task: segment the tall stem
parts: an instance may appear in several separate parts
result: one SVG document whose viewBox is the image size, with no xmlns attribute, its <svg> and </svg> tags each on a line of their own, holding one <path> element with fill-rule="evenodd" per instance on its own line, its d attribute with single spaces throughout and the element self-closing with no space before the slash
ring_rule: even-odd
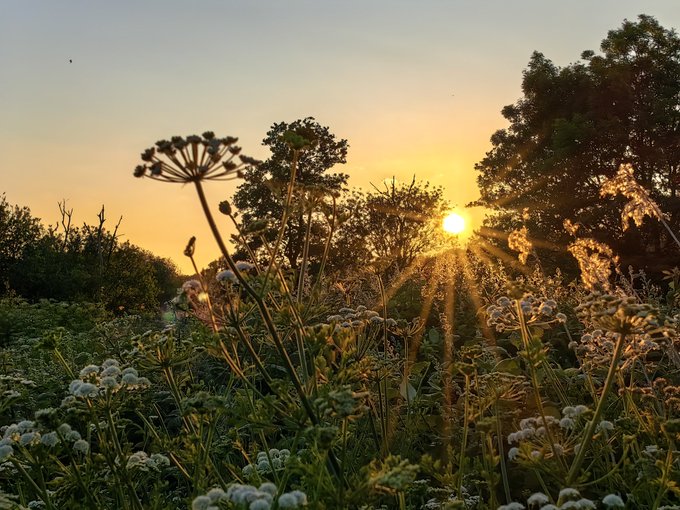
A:
<svg viewBox="0 0 680 510">
<path fill-rule="evenodd" d="M 516 307 L 520 326 L 520 331 L 529 367 L 531 381 L 537 407 L 541 417 L 542 423 L 546 431 L 547 438 L 550 442 L 550 447 L 553 454 L 563 469 L 567 469 L 564 460 L 556 447 L 556 443 L 547 421 L 540 391 L 540 386 L 536 371 L 536 364 L 533 355 L 531 351 L 533 348 L 531 344 L 533 339 L 525 320 L 524 313 L 518 299 Z"/>
<path fill-rule="evenodd" d="M 604 387 L 593 417 L 589 423 L 584 435 L 583 440 L 579 446 L 579 450 L 570 468 L 567 479 L 567 486 L 571 486 L 578 476 L 580 469 L 593 438 L 594 431 L 598 425 L 605 406 L 606 399 L 612 388 L 625 340 L 626 334 L 620 333 L 616 344 Z"/>
<path fill-rule="evenodd" d="M 319 420 L 314 411 L 287 352 L 282 342 L 269 310 L 261 297 L 249 284 L 238 269 L 223 240 L 209 207 L 201 182 L 197 180 L 194 182 L 199 199 L 212 233 L 230 269 L 235 275 L 243 289 L 255 302 L 271 338 L 284 361 L 285 368 L 297 392 L 306 413 L 313 425 L 319 425 Z M 336 458 L 331 450 L 329 450 L 329 461 L 332 469 L 337 476 L 341 476 L 341 472 Z"/>
</svg>

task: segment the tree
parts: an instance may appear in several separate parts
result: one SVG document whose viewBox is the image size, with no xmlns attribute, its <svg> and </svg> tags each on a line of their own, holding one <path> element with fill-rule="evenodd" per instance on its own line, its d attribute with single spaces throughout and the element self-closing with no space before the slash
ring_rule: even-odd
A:
<svg viewBox="0 0 680 510">
<path fill-rule="evenodd" d="M 349 265 L 360 266 L 373 265 L 386 275 L 400 272 L 410 265 L 417 257 L 437 247 L 442 242 L 441 221 L 448 207 L 448 203 L 443 199 L 443 191 L 441 187 L 430 187 L 429 183 L 416 182 L 415 175 L 410 183 L 398 183 L 394 178 L 381 189 L 374 186 L 373 191 L 362 192 L 357 190 L 347 201 L 345 207 L 351 210 L 352 214 L 348 221 L 342 225 L 335 241 L 335 266 Z"/>
<path fill-rule="evenodd" d="M 635 177 L 670 216 L 670 225 L 676 229 L 680 224 L 680 79 L 680 40 L 674 31 L 665 29 L 652 16 L 640 15 L 637 22 L 624 21 L 620 29 L 610 31 L 601 44 L 601 56 L 592 51 L 584 51 L 579 62 L 561 68 L 556 66 L 541 53 L 534 52 L 523 75 L 523 98 L 501 110 L 511 125 L 498 131 L 491 138 L 492 148 L 476 166 L 481 198 L 473 205 L 481 205 L 499 212 L 486 221 L 489 226 L 507 230 L 519 226 L 524 209 L 529 209 L 529 232 L 555 243 L 564 244 L 568 237 L 561 225 L 566 218 L 580 222 L 589 234 L 613 245 L 627 263 L 635 261 L 634 255 L 654 251 L 659 254 L 669 250 L 668 240 L 660 226 L 648 220 L 643 229 L 632 228 L 624 231 L 620 218 L 621 201 L 600 198 L 600 188 L 604 180 L 613 176 L 622 163 L 631 163 L 635 169 Z"/>
<path fill-rule="evenodd" d="M 39 219 L 32 216 L 28 207 L 11 206 L 7 201 L 4 193 L 0 197 L 0 285 L 4 288 L 8 281 L 12 267 L 24 256 L 25 250 L 42 236 L 43 230 Z"/>
<path fill-rule="evenodd" d="M 311 215 L 311 225 L 309 210 L 304 202 L 305 190 L 320 191 L 340 191 L 346 184 L 348 175 L 340 173 L 328 173 L 336 164 L 345 164 L 348 145 L 346 139 L 337 140 L 327 127 L 323 127 L 311 117 L 289 123 L 282 122 L 274 124 L 262 143 L 271 149 L 271 157 L 257 167 L 249 168 L 245 173 L 245 182 L 239 186 L 232 200 L 241 213 L 241 226 L 247 226 L 257 221 L 265 221 L 271 226 L 264 231 L 264 238 L 270 243 L 275 241 L 283 211 L 285 191 L 291 176 L 293 150 L 283 135 L 288 132 L 297 133 L 312 142 L 311 147 L 300 152 L 295 179 L 297 193 L 294 208 L 288 222 L 282 248 L 282 252 L 291 268 L 298 269 L 303 251 L 308 224 L 312 239 L 309 249 L 311 258 L 316 259 L 322 251 L 328 228 L 326 222 L 315 213 Z M 265 259 L 266 253 L 259 238 L 255 237 L 249 241 L 249 246 Z"/>
<path fill-rule="evenodd" d="M 79 227 L 71 225 L 72 211 L 66 211 L 65 204 L 59 204 L 63 220 L 56 226 L 44 228 L 38 219 L 31 216 L 28 208 L 8 205 L 3 195 L 0 201 L 0 268 L 0 275 L 9 287 L 24 297 L 32 300 L 45 298 L 66 301 L 84 301 L 100 303 L 112 311 L 143 309 L 151 310 L 159 304 L 159 300 L 171 299 L 179 285 L 179 279 L 176 267 L 169 261 L 158 257 L 128 242 L 120 243 L 117 233 L 118 224 L 112 232 L 105 228 L 104 208 L 98 215 L 99 224 Z"/>
</svg>

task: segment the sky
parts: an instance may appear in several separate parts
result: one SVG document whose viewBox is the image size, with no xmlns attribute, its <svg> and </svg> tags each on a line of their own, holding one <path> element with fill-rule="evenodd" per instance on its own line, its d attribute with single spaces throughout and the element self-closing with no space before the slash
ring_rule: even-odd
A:
<svg viewBox="0 0 680 510">
<path fill-rule="evenodd" d="M 583 49 L 597 50 L 608 31 L 641 13 L 654 15 L 665 28 L 680 28 L 679 0 L 574 0 L 568 1 L 492 0 L 287 0 L 145 0 L 96 1 L 92 0 L 0 0 L 0 189 L 10 203 L 28 206 L 34 215 L 53 225 L 59 218 L 58 202 L 65 199 L 76 223 L 95 223 L 102 204 L 111 230 L 122 215 L 121 237 L 172 261 L 190 274 L 190 262 L 182 254 L 188 238 L 197 235 L 196 259 L 201 267 L 219 256 L 192 187 L 133 178 L 132 173 L 142 151 L 160 139 L 212 130 L 219 136 L 237 136 L 245 154 L 265 160 L 269 152 L 260 143 L 272 124 L 311 116 L 349 143 L 347 163 L 335 169 L 350 175 L 349 186 L 365 188 L 393 177 L 403 181 L 415 178 L 442 186 L 452 206 L 461 208 L 478 197 L 474 166 L 490 148 L 489 136 L 507 125 L 499 111 L 520 98 L 522 73 L 535 49 L 560 66 L 577 61 Z M 215 204 L 231 197 L 239 182 L 208 183 L 208 199 Z M 483 210 L 465 211 L 473 226 L 481 221 Z"/>
</svg>

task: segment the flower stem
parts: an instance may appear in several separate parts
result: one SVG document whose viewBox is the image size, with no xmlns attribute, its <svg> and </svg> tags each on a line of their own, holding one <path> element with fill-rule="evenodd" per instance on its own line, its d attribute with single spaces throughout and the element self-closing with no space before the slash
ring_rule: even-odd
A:
<svg viewBox="0 0 680 510">
<path fill-rule="evenodd" d="M 604 409 L 607 396 L 610 392 L 614 381 L 622 351 L 626 335 L 619 332 L 619 337 L 615 346 L 614 352 L 603 390 L 593 417 L 589 423 L 584 435 L 583 440 L 579 446 L 579 450 L 572 464 L 567 477 L 566 486 L 570 486 L 576 479 L 579 474 L 580 469 L 593 438 L 594 433 Z"/>
</svg>

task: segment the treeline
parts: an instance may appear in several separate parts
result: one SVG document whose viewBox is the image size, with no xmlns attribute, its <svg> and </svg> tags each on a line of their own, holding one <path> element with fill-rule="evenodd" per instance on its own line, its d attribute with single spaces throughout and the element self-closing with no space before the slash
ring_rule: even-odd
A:
<svg viewBox="0 0 680 510">
<path fill-rule="evenodd" d="M 170 260 L 161 258 L 127 241 L 120 242 L 117 225 L 111 230 L 107 228 L 104 206 L 97 217 L 98 223 L 76 226 L 71 223 L 73 210 L 66 210 L 65 202 L 59 204 L 62 218 L 58 225 L 44 226 L 40 220 L 32 215 L 29 208 L 10 204 L 3 193 L 0 199 L 0 295 L 14 294 L 30 300 L 49 299 L 64 301 L 97 303 L 115 313 L 153 309 L 174 296 L 181 281 L 177 269 Z"/>
</svg>

